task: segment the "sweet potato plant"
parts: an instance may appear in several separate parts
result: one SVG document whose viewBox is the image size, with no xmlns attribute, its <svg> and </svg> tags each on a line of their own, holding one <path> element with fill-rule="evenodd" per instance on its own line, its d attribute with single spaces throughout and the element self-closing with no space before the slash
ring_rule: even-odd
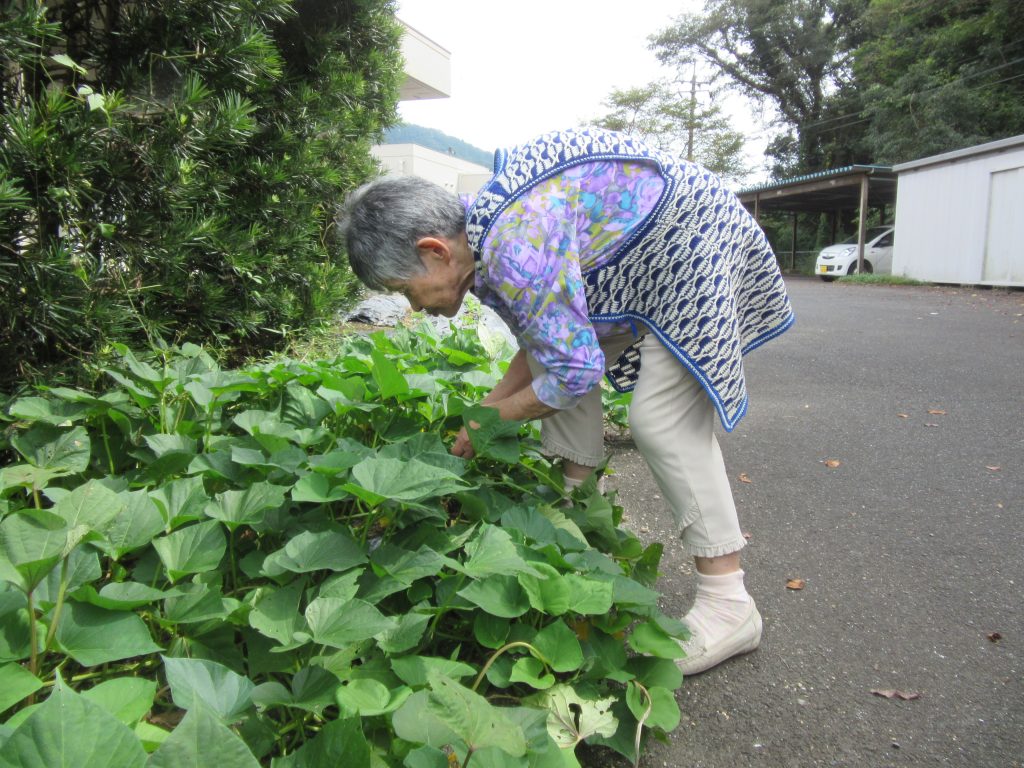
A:
<svg viewBox="0 0 1024 768">
<path fill-rule="evenodd" d="M 680 623 L 662 614 L 653 585 L 661 552 L 620 527 L 622 509 L 589 484 L 565 501 L 559 471 L 540 455 L 531 425 L 501 422 L 494 411 L 474 405 L 502 373 L 476 333 L 461 329 L 443 337 L 427 326 L 349 339 L 334 359 L 309 363 L 288 360 L 223 371 L 200 347 L 162 348 L 144 359 L 120 347 L 118 363 L 105 366 L 106 391 L 47 388 L 6 404 L 5 461 L 0 478 L 0 767 L 254 767 L 559 768 L 576 765 L 580 743 L 607 745 L 634 761 L 646 735 L 662 735 L 676 727 Z M 450 455 L 446 445 L 466 422 L 478 455 L 470 462 Z"/>
</svg>

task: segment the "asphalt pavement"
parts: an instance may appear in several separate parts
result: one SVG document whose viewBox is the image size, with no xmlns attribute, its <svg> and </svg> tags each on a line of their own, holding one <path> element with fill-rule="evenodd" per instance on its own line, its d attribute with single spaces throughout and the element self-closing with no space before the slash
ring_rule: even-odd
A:
<svg viewBox="0 0 1024 768">
<path fill-rule="evenodd" d="M 741 766 L 973 766 L 1017 768 L 1024 762 L 1024 292 L 970 287 L 844 285 L 808 278 L 787 280 L 798 320 L 793 328 L 746 358 L 751 408 L 733 433 L 719 435 L 748 544 L 744 557 L 747 583 L 764 617 L 765 635 L 760 650 L 685 681 L 678 695 L 683 720 L 666 745 L 651 741 L 640 764 L 645 767 L 730 768 Z M 612 487 L 618 488 L 627 524 L 645 539 L 665 542 L 660 587 L 666 610 L 680 616 L 693 599 L 692 567 L 670 530 L 670 515 L 641 459 L 627 440 L 614 445 Z M 605 754 L 587 754 L 585 765 L 626 765 Z M 803 589 L 786 588 L 790 579 L 803 580 Z"/>
</svg>

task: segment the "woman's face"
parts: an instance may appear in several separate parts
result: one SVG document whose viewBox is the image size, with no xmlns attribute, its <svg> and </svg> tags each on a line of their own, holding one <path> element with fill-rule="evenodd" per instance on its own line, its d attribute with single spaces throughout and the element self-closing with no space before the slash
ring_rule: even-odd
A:
<svg viewBox="0 0 1024 768">
<path fill-rule="evenodd" d="M 459 262 L 447 252 L 421 248 L 420 253 L 426 271 L 407 280 L 394 281 L 386 286 L 391 290 L 403 293 L 409 301 L 414 311 L 424 311 L 431 315 L 455 316 L 461 307 L 464 298 L 472 284 L 473 275 L 471 271 L 468 280 L 459 268 Z"/>
</svg>

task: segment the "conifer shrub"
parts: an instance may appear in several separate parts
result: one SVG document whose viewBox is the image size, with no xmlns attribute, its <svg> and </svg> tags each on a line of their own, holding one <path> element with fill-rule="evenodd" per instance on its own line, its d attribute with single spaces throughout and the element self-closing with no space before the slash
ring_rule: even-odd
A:
<svg viewBox="0 0 1024 768">
<path fill-rule="evenodd" d="M 256 0 L 240 3 L 215 0 L 69 1 L 14 0 L 0 16 L 0 353 L 5 361 L 0 387 L 8 392 L 27 379 L 66 370 L 69 380 L 84 378 L 82 362 L 120 342 L 133 346 L 159 339 L 172 343 L 199 342 L 220 356 L 236 360 L 280 348 L 295 332 L 324 322 L 355 289 L 355 281 L 326 238 L 334 208 L 349 190 L 377 172 L 368 149 L 395 119 L 401 73 L 400 32 L 391 0 Z"/>
</svg>

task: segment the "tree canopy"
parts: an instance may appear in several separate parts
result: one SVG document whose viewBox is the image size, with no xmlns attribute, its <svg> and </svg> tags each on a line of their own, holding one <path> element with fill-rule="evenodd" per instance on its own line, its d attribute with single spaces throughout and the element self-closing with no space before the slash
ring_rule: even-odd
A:
<svg viewBox="0 0 1024 768">
<path fill-rule="evenodd" d="M 728 180 L 740 180 L 751 170 L 745 166 L 742 134 L 733 129 L 728 118 L 714 98 L 714 93 L 703 89 L 698 96 L 695 72 L 689 83 L 662 81 L 635 88 L 613 90 L 605 102 L 610 112 L 594 121 L 596 125 L 609 129 L 636 135 L 658 148 L 671 151 L 681 157 L 698 162 Z"/>
<path fill-rule="evenodd" d="M 866 39 L 855 52 L 854 72 L 860 86 L 867 148 L 879 163 L 898 163 L 1024 132 L 1024 14 L 1017 0 L 962 0 L 928 3 L 899 0 L 875 0 L 862 18 Z"/>
<path fill-rule="evenodd" d="M 896 163 L 1024 132 L 1024 16 L 1015 0 L 707 0 L 701 13 L 686 14 L 652 37 L 652 47 L 662 61 L 683 71 L 694 58 L 707 62 L 728 84 L 776 114 L 775 135 L 767 148 L 777 177 L 854 163 Z"/>
<path fill-rule="evenodd" d="M 799 131 L 799 127 L 822 119 L 828 94 L 846 82 L 851 77 L 850 52 L 854 40 L 851 23 L 866 4 L 866 0 L 707 0 L 703 13 L 683 14 L 676 23 L 653 36 L 652 45 L 660 60 L 668 65 L 685 66 L 695 58 L 704 60 L 728 80 L 732 86 L 758 103 L 766 103 L 777 111 L 784 128 L 795 133 L 795 156 L 808 165 L 822 164 L 824 152 L 819 138 L 813 133 Z M 776 147 L 776 160 L 786 161 L 785 153 Z"/>
</svg>

